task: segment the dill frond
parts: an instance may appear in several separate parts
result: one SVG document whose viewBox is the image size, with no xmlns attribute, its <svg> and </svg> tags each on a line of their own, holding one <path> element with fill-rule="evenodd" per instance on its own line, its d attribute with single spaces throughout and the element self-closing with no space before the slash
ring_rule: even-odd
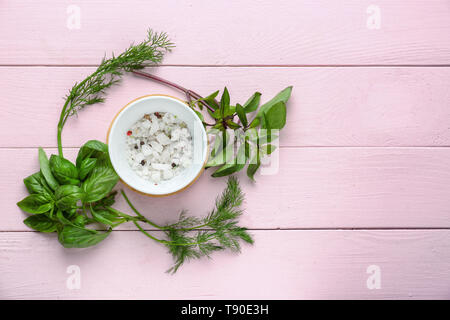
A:
<svg viewBox="0 0 450 320">
<path fill-rule="evenodd" d="M 238 220 L 243 211 L 240 207 L 244 199 L 244 195 L 236 178 L 232 175 L 228 180 L 226 189 L 223 192 L 216 200 L 215 208 L 204 218 L 200 219 L 192 217 L 187 217 L 185 211 L 181 214 L 178 222 L 164 227 L 168 240 L 165 244 L 168 248 L 174 259 L 175 263 L 173 267 L 168 270 L 169 273 L 174 273 L 187 261 L 204 257 L 209 258 L 213 252 L 220 251 L 228 249 L 234 252 L 240 252 L 241 247 L 240 240 L 253 245 L 253 240 L 251 236 L 245 228 L 238 226 Z M 201 220 L 202 224 L 193 226 Z"/>
<path fill-rule="evenodd" d="M 124 52 L 117 56 L 112 55 L 108 60 L 105 56 L 96 70 L 90 75 L 82 81 L 74 85 L 66 96 L 66 101 L 61 113 L 58 125 L 58 147 L 61 156 L 62 154 L 61 132 L 68 118 L 89 105 L 105 102 L 105 90 L 120 82 L 121 78 L 125 72 L 130 72 L 144 68 L 161 62 L 166 52 L 172 49 L 174 45 L 168 38 L 167 33 L 158 33 L 151 30 L 148 30 L 147 39 L 136 45 L 132 44 Z"/>
</svg>

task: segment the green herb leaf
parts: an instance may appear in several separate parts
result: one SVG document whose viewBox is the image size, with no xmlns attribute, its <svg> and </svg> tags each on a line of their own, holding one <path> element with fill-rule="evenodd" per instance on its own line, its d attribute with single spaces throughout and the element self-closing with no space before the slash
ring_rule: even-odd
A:
<svg viewBox="0 0 450 320">
<path fill-rule="evenodd" d="M 229 119 L 230 120 L 226 120 L 226 123 L 229 128 L 233 129 L 237 129 L 241 127 L 240 125 Z"/>
<path fill-rule="evenodd" d="M 123 222 L 126 221 L 124 218 L 117 215 L 110 211 L 106 210 L 100 210 L 96 211 L 91 205 L 91 212 L 94 219 L 99 222 L 109 226 L 114 227 Z"/>
<path fill-rule="evenodd" d="M 56 202 L 57 207 L 63 210 L 70 210 L 76 208 L 78 201 L 83 199 L 83 193 L 79 186 L 72 185 L 64 185 L 58 187 L 55 192 Z"/>
<path fill-rule="evenodd" d="M 263 115 L 264 117 L 262 128 L 267 129 L 281 129 L 285 126 L 286 122 L 286 106 L 284 102 L 279 102 L 269 107 Z"/>
<path fill-rule="evenodd" d="M 44 177 L 40 171 L 37 172 L 27 177 L 23 180 L 26 187 L 30 194 L 45 194 L 50 196 L 50 195 L 54 193 L 52 191 L 46 182 Z"/>
<path fill-rule="evenodd" d="M 89 218 L 88 218 L 85 216 L 81 215 L 77 215 L 74 220 L 73 223 L 78 226 L 83 227 L 89 222 Z"/>
<path fill-rule="evenodd" d="M 286 104 L 289 99 L 291 95 L 292 90 L 293 86 L 289 86 L 280 92 L 273 98 L 269 101 L 261 106 L 257 114 L 258 117 L 262 116 L 263 113 L 267 111 L 270 107 L 279 102 L 283 102 Z"/>
<path fill-rule="evenodd" d="M 219 107 L 215 100 L 219 92 L 219 90 L 216 91 L 208 96 L 202 99 L 198 99 L 197 101 L 204 101 L 211 107 L 215 110 L 219 109 Z M 198 104 L 201 106 L 202 106 L 202 104 Z"/>
<path fill-rule="evenodd" d="M 212 177 L 221 177 L 229 175 L 239 171 L 244 168 L 245 164 L 240 164 L 233 163 L 229 164 L 226 164 L 221 167 L 215 171 L 212 175 Z"/>
<path fill-rule="evenodd" d="M 211 112 L 208 108 L 207 110 L 208 112 L 212 118 L 217 119 L 215 120 L 221 119 L 221 115 L 220 111 L 221 113 L 220 109 L 217 109 L 213 112 Z"/>
<path fill-rule="evenodd" d="M 226 113 L 229 111 L 230 103 L 230 98 L 229 93 L 227 88 L 225 86 L 223 93 L 221 97 L 220 106 L 220 113 L 223 118 L 225 114 Z"/>
<path fill-rule="evenodd" d="M 240 145 L 238 152 L 235 158 L 233 163 L 227 163 L 215 171 L 212 175 L 212 177 L 220 177 L 229 175 L 239 171 L 243 169 L 245 166 L 247 162 L 246 152 L 245 148 L 245 144 L 244 143 Z"/>
<path fill-rule="evenodd" d="M 253 181 L 255 181 L 254 176 L 256 172 L 259 168 L 261 163 L 260 160 L 260 153 L 258 149 L 255 157 L 248 166 L 247 169 L 247 176 Z"/>
<path fill-rule="evenodd" d="M 258 107 L 260 102 L 261 93 L 257 92 L 255 92 L 246 102 L 243 106 L 244 108 L 246 113 L 249 113 L 257 110 Z"/>
<path fill-rule="evenodd" d="M 62 157 L 55 155 L 51 155 L 49 163 L 51 171 L 52 171 L 53 175 L 60 184 L 70 184 L 75 185 L 79 184 L 78 175 L 78 170 L 75 165 L 68 160 Z"/>
<path fill-rule="evenodd" d="M 71 225 L 65 225 L 61 231 L 58 231 L 58 239 L 61 244 L 66 248 L 84 248 L 92 246 L 97 244 L 106 238 L 110 233 L 111 229 L 106 232 L 101 232 L 93 233 L 92 230 Z"/>
<path fill-rule="evenodd" d="M 50 218 L 43 214 L 37 214 L 29 217 L 24 220 L 24 224 L 33 229 L 40 232 L 50 233 L 56 231 L 57 229 L 57 224 L 56 222 L 51 220 Z"/>
<path fill-rule="evenodd" d="M 47 156 L 44 150 L 40 147 L 39 150 L 39 156 L 40 170 L 46 181 L 52 190 L 56 190 L 56 189 L 59 185 L 59 184 L 52 174 Z"/>
<path fill-rule="evenodd" d="M 250 129 L 255 128 L 260 125 L 260 121 L 261 122 L 259 117 L 255 117 L 252 121 L 249 126 Z"/>
<path fill-rule="evenodd" d="M 269 132 L 270 130 L 261 130 L 260 134 L 256 138 L 256 139 L 252 137 L 250 140 L 251 141 L 256 143 L 258 140 L 260 144 L 264 144 L 269 143 L 277 139 L 278 137 L 278 135 L 273 134 L 270 132 L 270 135 Z"/>
<path fill-rule="evenodd" d="M 236 111 L 238 116 L 244 127 L 246 127 L 248 123 L 246 114 L 246 110 L 239 104 L 237 104 L 236 107 Z"/>
<path fill-rule="evenodd" d="M 231 106 L 231 105 L 225 110 L 224 115 L 224 117 L 228 117 L 234 115 L 236 111 L 236 106 Z"/>
<path fill-rule="evenodd" d="M 95 167 L 88 178 L 84 181 L 82 185 L 82 189 L 86 196 L 84 200 L 87 203 L 98 201 L 107 195 L 114 187 L 118 183 L 119 178 L 113 168 L 107 167 L 101 166 L 103 167 Z"/>
<path fill-rule="evenodd" d="M 213 157 L 209 159 L 208 160 L 206 166 L 207 168 L 217 166 L 229 162 L 233 155 L 233 148 L 232 150 L 233 145 L 232 144 L 228 144 L 225 148 L 223 148 Z"/>
<path fill-rule="evenodd" d="M 95 166 L 97 162 L 97 159 L 95 158 L 85 158 L 85 159 L 81 161 L 81 164 L 79 170 L 79 177 L 82 181 L 85 180 L 85 179 L 93 169 Z"/>
<path fill-rule="evenodd" d="M 204 118 L 202 113 L 196 110 L 193 110 L 197 115 L 202 122 L 204 122 Z"/>
<path fill-rule="evenodd" d="M 94 203 L 92 203 L 93 207 L 97 210 L 102 209 L 106 209 L 107 207 L 111 207 L 115 202 L 115 196 L 117 195 L 117 191 L 112 191 L 105 197 L 98 201 Z"/>
<path fill-rule="evenodd" d="M 52 199 L 48 196 L 44 194 L 33 194 L 18 202 L 17 205 L 24 211 L 33 214 L 37 214 L 44 213 L 52 209 L 53 205 L 53 203 Z"/>
<path fill-rule="evenodd" d="M 97 140 L 91 140 L 87 142 L 80 148 L 76 161 L 76 164 L 77 168 L 81 168 L 82 161 L 87 158 L 89 157 L 94 158 L 98 158 L 98 157 L 108 153 L 108 146 L 104 143 Z"/>
</svg>

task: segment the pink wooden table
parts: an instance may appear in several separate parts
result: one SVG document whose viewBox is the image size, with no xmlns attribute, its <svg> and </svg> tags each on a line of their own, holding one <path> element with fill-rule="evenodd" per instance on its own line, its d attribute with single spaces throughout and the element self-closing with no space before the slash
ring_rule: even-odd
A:
<svg viewBox="0 0 450 320">
<path fill-rule="evenodd" d="M 450 0 L 296 0 L 277 2 L 268 0 L 228 1 L 101 1 L 42 1 L 3 0 L 0 6 L 0 298 L 141 298 L 178 299 L 280 298 L 387 299 L 450 298 Z M 172 261 L 165 249 L 125 225 L 97 247 L 81 250 L 63 249 L 53 236 L 33 232 L 21 222 L 27 216 L 14 205 L 26 194 L 21 179 L 38 169 L 37 147 L 42 146 L 53 152 L 56 146 L 56 125 L 63 97 L 71 86 L 92 71 L 105 53 L 120 52 L 132 41 L 142 40 L 148 27 L 168 32 L 177 46 L 160 67 L 148 71 L 207 94 L 227 84 L 234 102 L 244 100 L 255 90 L 261 91 L 265 100 L 289 84 L 295 86 L 288 108 L 288 121 L 280 142 L 280 168 L 278 174 L 258 177 L 255 185 L 241 178 L 247 197 L 246 214 L 242 221 L 256 238 L 254 247 L 245 246 L 242 255 L 216 254 L 212 260 L 188 263 L 174 276 L 164 273 Z M 104 139 L 111 118 L 124 104 L 136 97 L 151 93 L 179 94 L 167 88 L 128 74 L 122 85 L 111 90 L 106 103 L 84 111 L 66 127 L 63 139 L 68 157 L 72 160 L 78 147 L 88 139 Z M 149 199 L 133 193 L 132 200 L 158 222 L 173 220 L 182 207 L 201 215 L 213 204 L 214 197 L 225 185 L 225 179 L 212 179 L 205 173 L 194 186 L 179 195 L 162 199 Z M 81 273 L 81 288 L 68 287 L 66 283 L 76 267 Z"/>
</svg>

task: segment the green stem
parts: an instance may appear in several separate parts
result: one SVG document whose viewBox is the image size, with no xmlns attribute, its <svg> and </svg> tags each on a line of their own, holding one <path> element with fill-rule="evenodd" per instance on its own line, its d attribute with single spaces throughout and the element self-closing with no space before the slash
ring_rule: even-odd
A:
<svg viewBox="0 0 450 320">
<path fill-rule="evenodd" d="M 153 236 L 148 233 L 135 221 L 132 222 L 138 227 L 138 229 L 148 237 L 158 242 L 165 244 L 172 244 L 168 241 L 159 239 Z"/>
<path fill-rule="evenodd" d="M 130 207 L 138 216 L 140 218 L 142 222 L 146 222 L 152 226 L 161 230 L 169 230 L 173 228 L 172 226 L 165 226 L 165 227 L 158 225 L 155 223 L 149 220 L 140 213 L 134 206 L 128 198 L 123 190 L 121 190 L 121 192 L 127 203 Z M 193 227 L 187 228 L 177 228 L 177 230 L 184 231 L 188 231 L 202 228 L 208 226 L 207 222 L 204 224 Z M 118 211 L 114 209 L 113 209 L 113 210 L 117 211 L 116 214 Z"/>
<path fill-rule="evenodd" d="M 165 230 L 167 228 L 158 225 L 155 223 L 154 223 L 143 216 L 133 205 L 128 198 L 123 190 L 121 190 L 121 194 L 122 194 L 127 203 L 130 207 L 138 216 L 140 218 L 152 226 L 161 230 Z"/>
<path fill-rule="evenodd" d="M 127 219 L 131 221 L 137 221 L 135 220 L 139 217 L 134 217 L 126 214 L 115 209 L 111 207 L 109 207 L 105 208 L 113 213 L 117 214 L 117 215 Z"/>
<path fill-rule="evenodd" d="M 147 232 L 135 221 L 132 222 L 138 227 L 140 231 L 146 235 L 148 237 L 160 243 L 168 245 L 183 246 L 189 246 L 202 244 L 203 242 L 182 243 L 177 243 L 173 241 L 162 240 L 155 237 L 151 235 Z"/>
</svg>

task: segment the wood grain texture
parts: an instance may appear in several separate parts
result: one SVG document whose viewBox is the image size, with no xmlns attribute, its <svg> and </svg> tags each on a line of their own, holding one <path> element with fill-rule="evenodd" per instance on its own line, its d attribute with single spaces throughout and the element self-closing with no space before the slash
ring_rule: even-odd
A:
<svg viewBox="0 0 450 320">
<path fill-rule="evenodd" d="M 275 3 L 269 0 L 109 1 L 105 0 L 53 1 L 3 0 L 0 4 L 0 299 L 93 299 L 97 298 L 162 299 L 450 299 L 450 92 L 448 88 L 450 77 L 450 2 L 446 0 L 314 0 L 292 0 Z M 143 41 L 147 27 L 167 32 L 178 47 L 164 59 L 165 66 L 147 70 L 205 94 L 228 85 L 233 102 L 245 101 L 254 91 L 261 91 L 265 101 L 289 84 L 295 86 L 288 108 L 288 123 L 281 136 L 279 171 L 272 175 L 257 176 L 256 185 L 241 176 L 242 187 L 247 194 L 242 224 L 250 228 L 256 242 L 253 247 L 245 246 L 240 256 L 221 252 L 212 259 L 188 263 L 175 277 L 164 273 L 172 261 L 165 248 L 125 225 L 96 247 L 85 249 L 63 249 L 53 235 L 32 232 L 21 222 L 27 215 L 17 208 L 16 202 L 27 194 L 21 179 L 38 170 L 37 146 L 47 147 L 47 152 L 56 152 L 56 125 L 64 96 L 72 85 L 92 72 L 105 54 L 122 52 L 132 41 Z M 90 139 L 104 140 L 107 128 L 115 113 L 130 100 L 149 93 L 165 93 L 185 98 L 168 88 L 127 74 L 122 84 L 108 92 L 107 103 L 84 110 L 69 122 L 63 135 L 66 156 L 73 161 L 78 146 Z M 138 208 L 158 223 L 172 222 L 183 207 L 196 215 L 203 215 L 213 206 L 214 198 L 225 186 L 225 179 L 212 179 L 207 171 L 189 190 L 168 198 L 148 198 L 128 191 L 128 195 Z M 381 290 L 369 290 L 366 285 L 369 265 L 378 265 L 381 271 Z M 68 290 L 66 284 L 70 264 L 81 267 L 81 290 Z M 71 29 L 67 27 L 69 5 L 80 7 L 81 29 Z M 366 25 L 371 4 L 380 9 L 381 29 L 370 30 Z M 116 207 L 130 212 L 121 198 Z"/>
<path fill-rule="evenodd" d="M 241 224 L 251 228 L 450 228 L 450 148 L 283 148 L 280 153 L 279 171 L 273 175 L 256 176 L 257 183 L 251 183 L 244 174 L 240 175 L 243 188 L 246 193 L 246 211 Z M 24 231 L 29 230 L 21 221 L 27 216 L 14 204 L 26 195 L 26 190 L 20 180 L 38 170 L 37 149 L 0 149 L 0 202 L 3 206 L 1 231 Z M 225 186 L 225 178 L 211 178 L 207 171 L 193 186 L 177 195 L 161 198 L 149 198 L 129 191 L 128 194 L 136 207 L 158 223 L 173 222 L 183 208 L 196 215 L 205 215 L 213 206 L 215 198 Z M 125 212 L 131 212 L 121 198 L 117 206 Z M 70 159 L 75 159 L 76 149 L 72 149 L 64 154 Z M 131 223 L 127 228 L 135 229 Z"/>
<path fill-rule="evenodd" d="M 137 232 L 114 231 L 107 239 L 96 247 L 85 249 L 65 249 L 58 244 L 54 236 L 30 232 L 26 233 L 0 232 L 0 298 L 7 299 L 97 299 L 101 298 L 144 299 L 402 299 L 449 299 L 450 231 L 396 231 L 253 231 L 256 241 L 255 246 L 245 246 L 241 255 L 222 253 L 214 255 L 212 260 L 193 261 L 186 265 L 174 276 L 164 273 L 172 262 L 165 248 Z M 369 265 L 379 265 L 381 273 L 381 290 L 368 290 L 366 283 L 369 276 L 366 271 Z M 65 283 L 70 275 L 66 271 L 70 265 L 79 265 L 81 273 L 81 288 L 77 290 L 68 290 Z"/>
<path fill-rule="evenodd" d="M 146 28 L 167 31 L 177 46 L 176 54 L 168 56 L 166 64 L 211 65 L 250 64 L 255 65 L 406 64 L 449 64 L 450 42 L 448 35 L 450 31 L 450 6 L 448 0 L 416 0 L 340 1 L 326 0 L 304 1 L 291 0 L 275 3 L 269 0 L 227 1 L 147 1 L 133 0 L 124 2 L 103 0 L 57 1 L 44 1 L 9 0 L 1 2 L 0 11 L 0 64 L 97 64 L 105 52 L 120 52 L 133 40 L 137 42 L 143 40 Z M 68 6 L 76 4 L 80 9 L 81 29 L 67 29 Z M 369 6 L 376 4 L 380 10 L 381 24 L 379 29 L 367 29 L 367 21 L 372 13 L 367 12 Z"/>
<path fill-rule="evenodd" d="M 450 92 L 447 87 L 450 80 L 450 68 L 257 68 L 161 67 L 148 70 L 206 95 L 225 86 L 230 90 L 233 103 L 245 101 L 254 91 L 263 92 L 262 101 L 266 101 L 288 85 L 294 85 L 292 97 L 288 104 L 288 122 L 281 135 L 281 146 L 450 146 Z M 64 96 L 76 81 L 80 81 L 95 69 L 89 68 L 0 67 L 0 86 L 2 90 L 0 97 L 0 147 L 33 147 L 37 146 L 56 147 L 56 127 Z M 81 111 L 78 120 L 75 116 L 67 123 L 63 137 L 64 146 L 70 147 L 79 146 L 89 139 L 105 140 L 107 129 L 114 116 L 123 106 L 136 97 L 152 93 L 165 93 L 184 98 L 182 94 L 149 80 L 130 75 L 118 86 L 109 90 L 105 104 L 92 106 Z M 16 124 L 23 128 L 18 135 Z"/>
</svg>

